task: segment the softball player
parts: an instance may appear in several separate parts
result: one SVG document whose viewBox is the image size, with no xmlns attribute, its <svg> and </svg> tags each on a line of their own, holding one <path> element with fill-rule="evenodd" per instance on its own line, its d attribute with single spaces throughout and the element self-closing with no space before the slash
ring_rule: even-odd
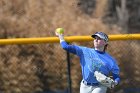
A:
<svg viewBox="0 0 140 93">
<path fill-rule="evenodd" d="M 101 84 L 96 78 L 94 74 L 95 71 L 97 71 L 105 75 L 105 76 L 109 76 L 109 75 L 111 72 L 113 77 L 114 83 L 110 83 L 113 84 L 110 86 L 114 86 L 117 85 L 120 81 L 119 72 L 119 68 L 114 58 L 106 52 L 106 50 L 108 43 L 108 37 L 105 33 L 101 32 L 97 32 L 94 34 L 90 36 L 94 38 L 94 48 L 90 48 L 82 46 L 74 45 L 67 44 L 64 39 L 63 34 L 57 33 L 56 34 L 59 38 L 60 39 L 60 43 L 63 49 L 65 49 L 67 51 L 76 55 L 80 58 L 80 63 L 82 71 L 82 76 L 83 78 L 81 82 L 80 89 L 80 93 L 106 93 L 107 89 L 107 87 Z"/>
</svg>

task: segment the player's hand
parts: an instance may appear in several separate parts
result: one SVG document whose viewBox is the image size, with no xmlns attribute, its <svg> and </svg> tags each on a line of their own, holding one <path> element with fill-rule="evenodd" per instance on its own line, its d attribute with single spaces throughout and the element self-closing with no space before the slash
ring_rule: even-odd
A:
<svg viewBox="0 0 140 93">
<path fill-rule="evenodd" d="M 57 28 L 55 31 L 56 36 L 63 36 L 64 34 L 64 29 L 62 28 Z"/>
<path fill-rule="evenodd" d="M 115 86 L 119 84 L 117 83 L 119 82 L 116 81 L 112 82 L 111 87 L 111 89 L 114 88 L 115 88 Z"/>
<path fill-rule="evenodd" d="M 64 29 L 62 28 L 57 28 L 55 31 L 56 36 L 58 36 L 60 40 L 60 42 L 65 41 L 64 38 Z"/>
<path fill-rule="evenodd" d="M 57 36 L 64 35 L 57 32 L 55 32 L 55 35 Z"/>
</svg>

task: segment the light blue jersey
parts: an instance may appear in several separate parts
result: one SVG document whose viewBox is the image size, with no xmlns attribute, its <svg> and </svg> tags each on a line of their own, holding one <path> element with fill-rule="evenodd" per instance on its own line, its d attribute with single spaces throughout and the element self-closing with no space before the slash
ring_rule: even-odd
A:
<svg viewBox="0 0 140 93">
<path fill-rule="evenodd" d="M 78 55 L 80 59 L 80 63 L 82 71 L 83 80 L 84 80 L 89 83 L 98 83 L 98 82 L 94 76 L 94 72 L 97 71 L 101 72 L 101 73 L 106 75 L 107 77 L 111 72 L 113 75 L 114 80 L 118 82 L 120 81 L 119 72 L 119 68 L 117 64 L 116 63 L 115 59 L 111 57 L 108 53 L 104 52 L 102 52 L 98 51 L 93 48 L 89 48 L 75 45 L 70 45 L 68 44 L 64 41 L 62 42 L 61 43 L 62 48 L 69 52 Z"/>
</svg>

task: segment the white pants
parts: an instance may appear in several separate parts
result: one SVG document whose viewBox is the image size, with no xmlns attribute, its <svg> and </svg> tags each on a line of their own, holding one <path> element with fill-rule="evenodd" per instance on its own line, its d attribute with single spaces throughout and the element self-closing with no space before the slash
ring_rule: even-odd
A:
<svg viewBox="0 0 140 93">
<path fill-rule="evenodd" d="M 83 84 L 83 82 L 81 82 L 80 89 L 80 93 L 106 93 L 107 89 L 107 87 L 103 86 L 104 85 L 92 86 Z"/>
</svg>

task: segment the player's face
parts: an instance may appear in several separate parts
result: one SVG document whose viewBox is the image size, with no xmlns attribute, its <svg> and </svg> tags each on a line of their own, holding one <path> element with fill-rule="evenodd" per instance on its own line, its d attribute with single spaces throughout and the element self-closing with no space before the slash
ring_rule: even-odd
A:
<svg viewBox="0 0 140 93">
<path fill-rule="evenodd" d="M 100 48 L 104 47 L 107 43 L 106 44 L 105 40 L 101 39 L 100 37 L 96 36 L 94 40 L 94 47 L 96 48 Z"/>
</svg>

